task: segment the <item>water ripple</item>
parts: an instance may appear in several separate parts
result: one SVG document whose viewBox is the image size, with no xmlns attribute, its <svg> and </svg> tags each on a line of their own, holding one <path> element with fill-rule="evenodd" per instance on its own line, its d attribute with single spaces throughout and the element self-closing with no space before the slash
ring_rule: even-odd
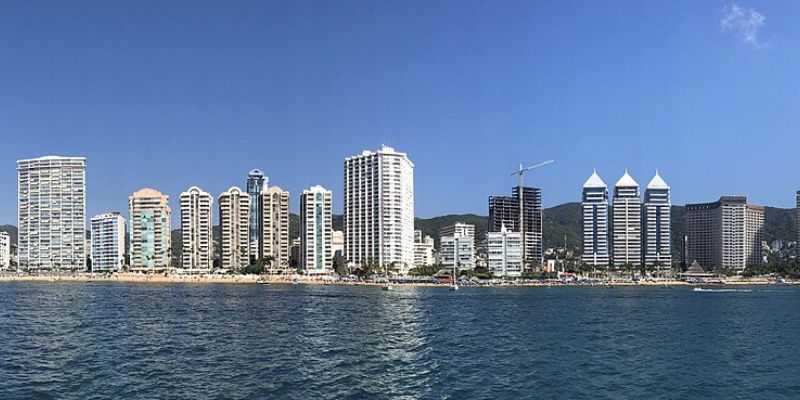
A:
<svg viewBox="0 0 800 400">
<path fill-rule="evenodd" d="M 0 286 L 0 398 L 137 398 L 426 399 L 556 398 L 589 399 L 646 398 L 799 398 L 800 386 L 794 377 L 800 375 L 800 289 L 754 289 L 750 292 L 700 293 L 682 289 L 664 291 L 657 288 L 465 288 L 455 293 L 442 288 L 405 288 L 386 293 L 375 287 L 251 285 L 10 282 Z"/>
</svg>

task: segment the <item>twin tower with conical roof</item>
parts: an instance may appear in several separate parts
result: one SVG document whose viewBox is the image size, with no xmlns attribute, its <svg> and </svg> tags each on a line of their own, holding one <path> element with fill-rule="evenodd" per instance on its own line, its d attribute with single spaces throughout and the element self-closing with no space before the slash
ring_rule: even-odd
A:
<svg viewBox="0 0 800 400">
<path fill-rule="evenodd" d="M 613 200 L 609 206 L 608 187 L 595 170 L 584 185 L 582 198 L 583 242 L 582 260 L 585 265 L 601 268 L 610 266 L 616 269 L 648 267 L 658 269 L 671 269 L 670 188 L 657 172 L 645 189 L 644 202 L 640 198 L 639 185 L 626 170 L 614 187 Z"/>
</svg>

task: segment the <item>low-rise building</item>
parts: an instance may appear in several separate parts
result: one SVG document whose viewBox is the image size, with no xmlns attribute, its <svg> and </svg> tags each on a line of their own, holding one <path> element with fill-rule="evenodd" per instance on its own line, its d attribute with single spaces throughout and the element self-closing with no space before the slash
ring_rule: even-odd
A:
<svg viewBox="0 0 800 400">
<path fill-rule="evenodd" d="M 495 276 L 510 277 L 516 277 L 521 275 L 522 271 L 522 267 L 523 245 L 521 233 L 517 232 L 512 232 L 502 226 L 500 232 L 487 232 L 487 267 Z"/>
<path fill-rule="evenodd" d="M 415 256 L 414 267 L 421 267 L 435 264 L 434 249 L 434 239 L 427 235 L 423 236 L 421 230 L 415 230 L 415 241 L 414 248 Z"/>
<path fill-rule="evenodd" d="M 4 231 L 0 231 L 0 269 L 5 270 L 10 269 L 11 265 L 11 254 L 10 250 L 11 246 L 10 239 L 10 235 Z"/>
</svg>

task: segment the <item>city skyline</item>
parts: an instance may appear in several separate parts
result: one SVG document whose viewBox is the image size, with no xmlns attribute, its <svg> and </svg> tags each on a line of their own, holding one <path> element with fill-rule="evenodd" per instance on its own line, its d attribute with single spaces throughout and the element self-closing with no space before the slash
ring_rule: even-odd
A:
<svg viewBox="0 0 800 400">
<path fill-rule="evenodd" d="M 800 64 L 797 51 L 799 4 L 740 4 L 746 11 L 754 7 L 766 20 L 746 34 L 723 24 L 727 1 L 629 4 L 619 13 L 615 3 L 547 4 L 411 3 L 369 5 L 319 3 L 238 5 L 177 3 L 154 6 L 96 4 L 84 13 L 69 12 L 66 4 L 21 3 L 2 9 L 0 28 L 15 40 L 4 41 L 4 101 L 0 107 L 0 129 L 4 138 L 0 162 L 0 224 L 17 224 L 15 160 L 51 155 L 87 157 L 87 215 L 126 210 L 125 197 L 142 187 L 153 187 L 175 199 L 191 184 L 216 195 L 235 185 L 244 188 L 247 171 L 257 168 L 292 194 L 316 183 L 331 190 L 336 200 L 342 192 L 341 159 L 384 143 L 412 155 L 416 165 L 416 217 L 469 213 L 484 215 L 486 195 L 505 192 L 516 182 L 507 172 L 519 163 L 555 158 L 556 164 L 526 176 L 526 184 L 543 189 L 543 207 L 580 201 L 574 190 L 585 180 L 585 171 L 595 168 L 605 177 L 626 167 L 634 176 L 650 176 L 657 167 L 674 188 L 672 204 L 705 202 L 724 194 L 740 194 L 759 204 L 791 209 L 800 161 L 795 157 L 798 96 L 790 85 Z M 334 214 L 342 213 L 342 201 L 334 201 Z M 747 162 L 736 162 L 735 155 L 747 156 Z M 155 144 L 142 151 L 139 143 Z M 151 21 L 144 30 L 140 19 Z M 181 19 L 170 17 L 181 9 Z"/>
<path fill-rule="evenodd" d="M 91 216 L 109 213 L 125 213 L 128 207 L 127 200 L 127 195 L 123 195 L 125 206 L 118 209 L 107 209 L 88 211 L 86 213 L 89 217 L 87 220 L 87 230 L 89 230 L 89 220 Z M 84 159 L 86 172 L 87 177 L 91 167 L 91 160 L 86 160 L 86 157 L 82 156 L 48 155 L 40 155 L 42 156 L 33 157 L 17 160 L 17 162 L 33 159 L 44 159 L 56 157 Z M 489 217 L 491 215 L 485 207 L 485 197 L 483 210 L 470 211 L 462 213 L 450 212 L 446 212 L 439 215 L 422 216 L 415 214 L 414 218 L 429 218 L 447 215 L 472 214 Z M 790 205 L 784 206 L 778 206 L 771 204 L 759 204 L 766 207 L 773 207 L 785 209 L 793 209 L 798 208 L 795 196 L 783 196 L 789 198 Z M 336 202 L 337 193 L 333 191 L 333 215 L 342 215 L 343 211 L 341 208 L 341 198 Z M 86 209 L 91 210 L 90 205 L 92 202 L 90 186 L 91 182 L 86 177 Z M 171 216 L 171 229 L 179 229 L 181 226 L 180 214 L 175 214 Z M 562 203 L 544 205 L 542 209 L 548 208 L 568 203 L 581 203 L 580 192 L 576 199 L 572 199 Z M 290 210 L 291 214 L 299 215 L 300 210 L 299 199 L 297 203 L 291 203 Z M 161 190 L 165 195 L 179 199 L 181 195 L 185 190 L 185 188 L 174 194 Z M 709 199 L 699 199 L 699 201 L 682 203 L 671 202 L 672 205 L 684 206 L 688 204 L 699 203 Z M 18 219 L 15 215 L 13 221 L 4 222 L 0 221 L 0 225 L 12 225 L 17 226 Z M 728 196 L 748 196 L 739 192 L 733 191 L 733 192 L 721 194 Z M 218 213 L 214 213 L 212 222 L 214 226 L 219 225 L 219 217 Z M 526 182 L 525 187 L 529 189 L 537 189 L 541 191 L 547 191 L 547 189 L 543 190 L 541 187 L 530 185 Z M 248 173 L 244 173 L 242 181 L 245 186 L 248 182 Z M 662 175 L 661 170 L 657 168 L 653 169 L 655 175 Z M 185 185 L 198 186 L 204 186 L 191 183 Z M 799 192 L 798 190 L 792 188 L 792 193 Z M 292 183 L 286 186 L 292 187 L 297 185 Z M 498 196 L 487 194 L 488 197 L 498 197 Z M 265 178 L 269 180 L 269 175 L 265 174 Z M 223 194 L 228 189 L 218 192 Z M 16 211 L 16 200 L 13 211 Z M 599 174 L 598 170 L 594 169 L 595 173 Z M 581 183 L 576 187 L 582 187 Z M 546 197 L 546 193 L 540 197 Z M 1 210 L 0 215 L 4 215 Z M 716 197 L 721 196 L 718 193 Z M 626 167 L 625 171 L 629 172 Z M 419 179 L 415 177 L 415 181 Z M 514 185 L 511 189 L 515 189 Z M 254 172 L 251 169 L 250 173 Z M 543 205 L 546 202 L 542 201 Z M 146 185 L 141 187 L 148 187 Z"/>
</svg>

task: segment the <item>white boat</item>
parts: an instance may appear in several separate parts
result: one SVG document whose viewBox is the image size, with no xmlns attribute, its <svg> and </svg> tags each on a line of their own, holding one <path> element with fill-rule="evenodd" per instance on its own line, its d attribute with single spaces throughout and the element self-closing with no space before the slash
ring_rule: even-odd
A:
<svg viewBox="0 0 800 400">
<path fill-rule="evenodd" d="M 258 280 L 257 283 L 261 285 L 270 285 L 271 283 L 269 281 L 263 280 Z"/>
<path fill-rule="evenodd" d="M 459 264 L 458 262 L 453 268 L 450 290 L 454 291 L 459 290 L 459 287 L 457 283 L 457 268 Z"/>
<path fill-rule="evenodd" d="M 393 288 L 390 284 L 386 284 L 386 285 L 382 287 L 382 290 L 387 291 L 389 291 L 393 289 Z"/>
</svg>

